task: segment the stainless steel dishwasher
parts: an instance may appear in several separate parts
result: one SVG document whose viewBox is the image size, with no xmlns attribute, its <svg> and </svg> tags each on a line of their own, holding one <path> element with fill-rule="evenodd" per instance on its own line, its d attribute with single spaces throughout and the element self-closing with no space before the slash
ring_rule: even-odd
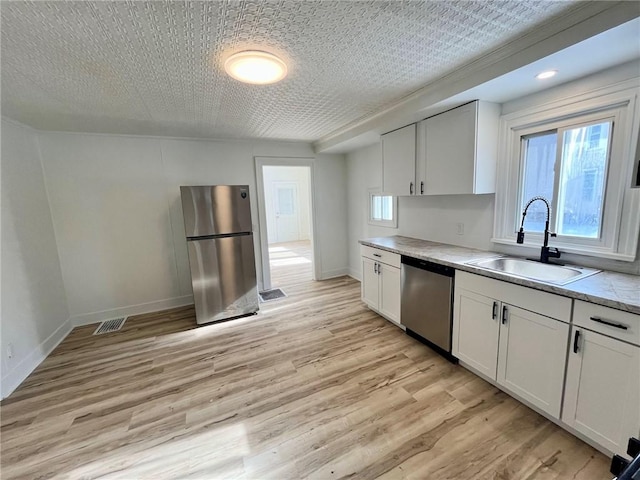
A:
<svg viewBox="0 0 640 480">
<path fill-rule="evenodd" d="M 401 322 L 406 328 L 407 334 L 423 342 L 451 361 L 457 362 L 456 358 L 451 355 L 452 320 L 453 282 L 455 269 L 449 267 L 411 257 L 402 256 L 401 283 Z"/>
</svg>

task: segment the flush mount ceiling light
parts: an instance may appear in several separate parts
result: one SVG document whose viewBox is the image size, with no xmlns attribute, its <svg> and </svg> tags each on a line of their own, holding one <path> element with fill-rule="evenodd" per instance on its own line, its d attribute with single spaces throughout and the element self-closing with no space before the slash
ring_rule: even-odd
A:
<svg viewBox="0 0 640 480">
<path fill-rule="evenodd" d="M 269 53 L 261 51 L 244 51 L 235 54 L 228 58 L 224 64 L 225 71 L 232 77 L 244 83 L 257 84 L 269 84 L 277 82 L 283 79 L 287 74 L 287 66 L 281 59 Z"/>
<path fill-rule="evenodd" d="M 554 76 L 558 73 L 557 70 L 547 70 L 549 71 L 544 71 L 535 76 L 537 77 L 536 78 L 540 80 L 550 78 Z"/>
</svg>

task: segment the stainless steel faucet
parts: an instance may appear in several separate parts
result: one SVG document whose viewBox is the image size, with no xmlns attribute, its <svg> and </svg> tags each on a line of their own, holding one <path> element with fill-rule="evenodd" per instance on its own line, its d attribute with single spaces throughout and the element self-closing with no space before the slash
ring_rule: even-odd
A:
<svg viewBox="0 0 640 480">
<path fill-rule="evenodd" d="M 543 197 L 537 196 L 530 199 L 525 206 L 522 216 L 521 228 L 517 234 L 517 244 L 523 244 L 525 233 L 523 227 L 528 208 L 534 202 L 539 200 L 543 202 L 546 206 L 547 211 L 544 234 L 544 240 L 539 261 L 543 263 L 549 263 L 549 258 L 560 258 L 561 253 L 557 248 L 548 246 L 549 236 L 556 237 L 556 233 L 551 233 L 549 229 L 550 213 L 551 209 L 548 201 Z"/>
</svg>

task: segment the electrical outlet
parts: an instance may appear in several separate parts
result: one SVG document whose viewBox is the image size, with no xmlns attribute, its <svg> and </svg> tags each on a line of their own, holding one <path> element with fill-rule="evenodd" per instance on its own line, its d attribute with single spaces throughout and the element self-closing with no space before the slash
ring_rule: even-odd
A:
<svg viewBox="0 0 640 480">
<path fill-rule="evenodd" d="M 464 224 L 462 223 L 457 223 L 457 235 L 464 235 Z"/>
<path fill-rule="evenodd" d="M 7 350 L 7 355 L 9 359 L 13 358 L 13 345 L 12 343 L 8 343 Z"/>
</svg>

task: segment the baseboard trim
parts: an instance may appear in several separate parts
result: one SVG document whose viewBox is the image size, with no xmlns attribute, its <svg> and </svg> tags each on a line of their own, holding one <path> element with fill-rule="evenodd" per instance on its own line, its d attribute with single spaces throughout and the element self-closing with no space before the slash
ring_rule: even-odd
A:
<svg viewBox="0 0 640 480">
<path fill-rule="evenodd" d="M 348 271 L 348 275 L 352 278 L 358 281 L 361 281 L 360 274 L 360 272 L 359 271 L 355 269 L 349 268 Z"/>
<path fill-rule="evenodd" d="M 122 316 L 128 316 L 154 312 L 177 307 L 189 305 L 194 303 L 192 295 L 184 295 L 186 296 L 175 297 L 167 299 L 122 307 L 95 312 L 71 316 L 71 322 L 74 327 L 87 325 Z"/>
<path fill-rule="evenodd" d="M 71 319 L 67 319 L 64 323 L 59 326 L 56 330 L 37 347 L 35 348 L 7 374 L 1 379 L 0 393 L 2 399 L 6 398 L 17 389 L 20 385 L 39 365 L 66 337 L 72 330 L 72 324 Z"/>
<path fill-rule="evenodd" d="M 322 272 L 322 280 L 326 280 L 329 279 L 343 276 L 348 275 L 348 269 L 346 268 L 339 268 L 341 269 L 329 270 L 331 271 Z"/>
</svg>

